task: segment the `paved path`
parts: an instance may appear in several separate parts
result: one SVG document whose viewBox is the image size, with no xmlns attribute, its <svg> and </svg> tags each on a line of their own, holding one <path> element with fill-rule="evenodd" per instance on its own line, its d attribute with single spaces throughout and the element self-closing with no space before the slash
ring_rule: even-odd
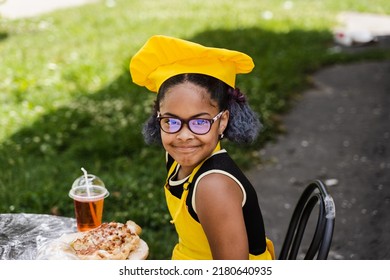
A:
<svg viewBox="0 0 390 280">
<path fill-rule="evenodd" d="M 14 19 L 32 17 L 36 16 L 56 10 L 66 8 L 83 5 L 88 3 L 97 2 L 97 0 L 7 0 L 3 3 L 1 2 L 5 1 L 0 0 L 0 16 L 10 19 Z"/>
<path fill-rule="evenodd" d="M 278 141 L 265 147 L 260 153 L 264 163 L 248 173 L 259 193 L 268 234 L 276 243 L 277 252 L 279 252 L 293 208 L 304 186 L 310 181 L 317 178 L 325 180 L 330 184 L 329 189 L 336 203 L 336 224 L 333 243 L 329 259 L 390 259 L 390 99 L 390 61 L 333 66 L 313 74 L 314 88 L 306 91 L 284 119 L 287 133 L 279 137 Z"/>
</svg>

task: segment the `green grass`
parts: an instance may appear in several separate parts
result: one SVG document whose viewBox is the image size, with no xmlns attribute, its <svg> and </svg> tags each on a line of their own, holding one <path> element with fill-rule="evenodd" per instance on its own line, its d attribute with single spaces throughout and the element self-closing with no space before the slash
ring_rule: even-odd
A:
<svg viewBox="0 0 390 280">
<path fill-rule="evenodd" d="M 266 128 L 257 142 L 245 148 L 225 143 L 234 158 L 246 169 L 257 158 L 256 153 L 267 141 L 272 141 L 279 132 L 278 115 L 288 111 L 292 99 L 309 86 L 308 74 L 326 65 L 363 60 L 378 60 L 389 59 L 390 55 L 382 50 L 353 54 L 336 53 L 329 51 L 332 46 L 332 30 L 338 11 L 349 10 L 390 14 L 390 2 L 386 0 L 376 1 L 294 1 L 291 9 L 284 8 L 287 1 L 263 1 L 257 0 L 235 1 L 218 0 L 210 1 L 181 0 L 169 1 L 129 1 L 121 0 L 113 7 L 106 7 L 105 1 L 83 7 L 59 11 L 35 18 L 11 21 L 1 19 L 0 27 L 0 212 L 25 212 L 46 213 L 74 217 L 73 204 L 67 193 L 74 179 L 82 175 L 81 166 L 103 179 L 112 194 L 106 199 L 104 219 L 122 221 L 132 219 L 144 227 L 143 237 L 151 248 L 150 259 L 169 259 L 172 246 L 176 239 L 165 204 L 162 186 L 165 178 L 164 154 L 160 147 L 145 146 L 140 132 L 142 124 L 150 112 L 154 95 L 132 84 L 128 69 L 129 59 L 152 34 L 162 34 L 181 37 L 211 46 L 230 48 L 245 52 L 253 57 L 256 67 L 251 74 L 238 77 L 238 85 L 248 96 L 252 106 L 261 116 Z M 264 18 L 272 13 L 272 19 Z"/>
</svg>

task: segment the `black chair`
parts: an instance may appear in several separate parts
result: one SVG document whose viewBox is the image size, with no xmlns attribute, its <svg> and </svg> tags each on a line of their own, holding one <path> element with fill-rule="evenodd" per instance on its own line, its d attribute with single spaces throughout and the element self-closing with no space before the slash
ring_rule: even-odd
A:
<svg viewBox="0 0 390 280">
<path fill-rule="evenodd" d="M 319 180 L 315 180 L 306 187 L 298 201 L 290 222 L 285 239 L 282 246 L 279 256 L 279 260 L 297 259 L 298 251 L 299 253 L 302 240 L 306 229 L 307 223 L 312 213 L 315 206 L 319 205 L 317 222 L 312 240 L 304 257 L 305 260 L 314 259 L 317 254 L 317 260 L 326 260 L 331 246 L 335 221 L 335 204 L 328 192 L 325 184 Z"/>
</svg>

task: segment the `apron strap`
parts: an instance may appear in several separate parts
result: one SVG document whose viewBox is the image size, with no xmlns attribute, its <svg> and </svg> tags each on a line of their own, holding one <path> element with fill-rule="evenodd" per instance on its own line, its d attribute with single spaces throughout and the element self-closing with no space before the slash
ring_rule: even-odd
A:
<svg viewBox="0 0 390 280">
<path fill-rule="evenodd" d="M 180 199 L 180 203 L 173 218 L 169 223 L 174 224 L 185 202 L 188 195 L 189 185 L 191 184 L 194 177 L 203 164 L 209 157 L 205 159 L 195 167 L 186 183 L 183 186 L 183 192 Z M 169 171 L 167 179 L 166 184 L 168 184 L 168 179 L 170 176 L 174 171 L 177 165 L 177 161 L 174 161 Z M 218 142 L 218 143 L 214 150 L 212 154 L 213 154 L 221 149 L 220 142 Z"/>
</svg>

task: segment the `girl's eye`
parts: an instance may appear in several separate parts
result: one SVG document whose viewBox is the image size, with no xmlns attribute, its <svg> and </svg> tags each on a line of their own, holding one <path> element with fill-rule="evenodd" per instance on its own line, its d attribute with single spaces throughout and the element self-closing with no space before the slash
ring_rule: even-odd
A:
<svg viewBox="0 0 390 280">
<path fill-rule="evenodd" d="M 191 124 L 197 126 L 202 126 L 207 125 L 209 124 L 208 120 L 202 119 L 193 119 L 195 120 L 191 120 Z"/>
<path fill-rule="evenodd" d="M 181 124 L 180 120 L 176 119 L 167 119 L 166 122 L 167 124 L 172 126 L 175 125 L 179 125 Z"/>
</svg>

